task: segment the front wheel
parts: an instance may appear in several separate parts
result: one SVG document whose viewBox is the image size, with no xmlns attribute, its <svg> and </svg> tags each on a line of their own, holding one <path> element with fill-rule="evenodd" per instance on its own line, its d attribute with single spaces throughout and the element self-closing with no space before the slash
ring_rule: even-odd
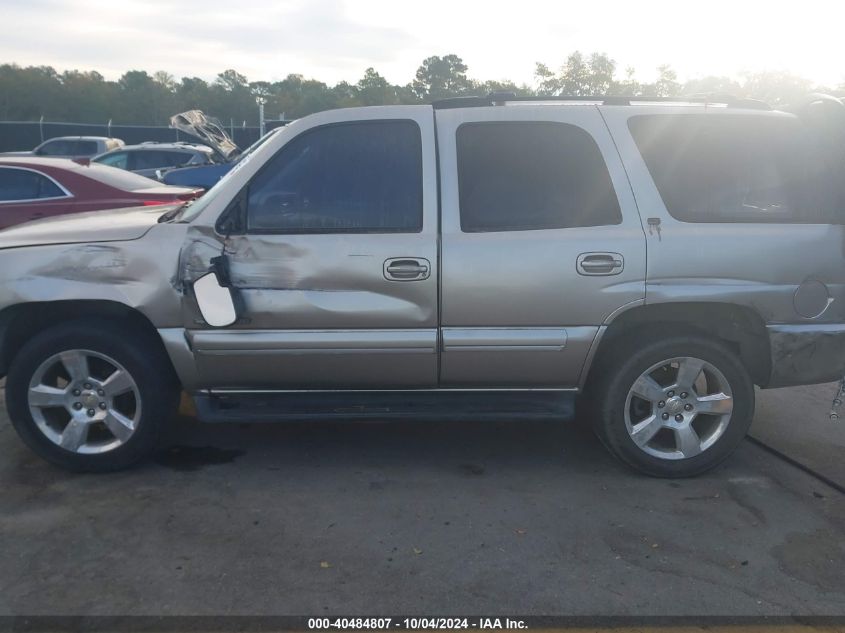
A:
<svg viewBox="0 0 845 633">
<path fill-rule="evenodd" d="M 598 401 L 593 420 L 597 435 L 616 456 L 635 468 L 649 475 L 665 477 L 684 477 L 696 475 L 713 467 L 729 456 L 748 432 L 754 412 L 754 386 L 742 362 L 731 349 L 719 342 L 693 335 L 681 335 L 664 338 L 657 336 L 623 345 L 596 368 L 598 387 L 595 391 Z"/>
<path fill-rule="evenodd" d="M 78 471 L 108 471 L 127 467 L 148 455 L 156 445 L 160 430 L 175 411 L 178 387 L 172 371 L 153 337 L 145 333 L 119 328 L 108 321 L 68 323 L 43 332 L 24 345 L 14 359 L 6 380 L 6 402 L 13 425 L 26 444 L 44 459 L 67 469 Z"/>
</svg>

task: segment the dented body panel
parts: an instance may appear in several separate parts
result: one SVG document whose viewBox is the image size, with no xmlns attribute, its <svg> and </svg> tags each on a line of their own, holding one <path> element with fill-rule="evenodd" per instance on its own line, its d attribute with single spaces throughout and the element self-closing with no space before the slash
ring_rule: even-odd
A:
<svg viewBox="0 0 845 633">
<path fill-rule="evenodd" d="M 57 243 L 24 248 L 4 248 L 0 252 L 0 311 L 30 303 L 45 303 L 65 301 L 105 301 L 118 303 L 138 311 L 158 328 L 181 326 L 181 295 L 177 271 L 180 250 L 185 238 L 187 225 L 155 223 L 160 211 L 145 216 L 152 224 L 144 224 L 130 213 L 128 226 L 105 229 L 101 232 L 111 237 L 139 234 L 136 239 L 97 242 Z M 56 241 L 79 240 L 80 236 L 61 230 L 56 233 Z M 31 228 L 46 231 L 46 226 L 26 225 Z M 3 238 L 5 232 L 0 234 L 0 242 L 7 246 Z M 114 219 L 121 219 L 124 214 L 116 214 Z M 64 220 L 55 223 L 64 228 Z"/>
<path fill-rule="evenodd" d="M 772 373 L 768 387 L 780 387 L 831 382 L 842 378 L 845 353 L 845 324 L 776 324 L 767 327 L 771 344 L 772 366 Z"/>
</svg>

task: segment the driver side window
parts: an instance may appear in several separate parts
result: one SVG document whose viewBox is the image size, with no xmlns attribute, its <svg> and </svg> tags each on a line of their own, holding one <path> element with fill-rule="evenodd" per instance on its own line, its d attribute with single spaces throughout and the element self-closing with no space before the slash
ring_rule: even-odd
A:
<svg viewBox="0 0 845 633">
<path fill-rule="evenodd" d="M 292 140 L 275 155 L 251 181 L 247 195 L 247 230 L 253 233 L 350 233 L 421 232 L 423 210 L 421 141 L 419 127 L 413 121 L 396 120 L 392 121 L 367 121 L 324 126 L 307 131 Z"/>
</svg>

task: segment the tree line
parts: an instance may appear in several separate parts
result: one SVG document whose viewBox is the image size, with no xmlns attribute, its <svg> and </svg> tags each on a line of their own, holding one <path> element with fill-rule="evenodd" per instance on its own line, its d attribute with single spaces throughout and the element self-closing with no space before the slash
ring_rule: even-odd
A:
<svg viewBox="0 0 845 633">
<path fill-rule="evenodd" d="M 603 53 L 585 55 L 576 50 L 557 66 L 537 62 L 532 85 L 515 83 L 509 80 L 481 81 L 471 78 L 466 64 L 458 55 L 433 56 L 423 60 L 410 84 L 392 84 L 371 67 L 356 83 L 342 81 L 332 86 L 294 73 L 279 82 L 252 81 L 232 68 L 221 72 L 210 82 L 196 76 L 178 79 L 164 71 L 129 70 L 115 81 L 107 80 L 97 71 L 68 70 L 60 72 L 49 66 L 20 66 L 14 63 L 0 64 L 0 120 L 27 121 L 45 120 L 100 124 L 112 119 L 114 124 L 167 125 L 171 114 L 197 108 L 228 123 L 256 125 L 258 116 L 257 99 L 264 101 L 266 118 L 296 118 L 318 111 L 340 107 L 424 103 L 444 98 L 508 90 L 522 96 L 644 95 L 666 97 L 718 93 L 760 99 L 774 105 L 789 103 L 812 91 L 845 94 L 845 84 L 835 87 L 815 85 L 811 80 L 792 74 L 774 71 L 742 74 L 737 77 L 711 76 L 680 82 L 671 65 L 659 66 L 655 82 L 639 82 L 632 67 L 621 69 L 615 60 Z"/>
</svg>

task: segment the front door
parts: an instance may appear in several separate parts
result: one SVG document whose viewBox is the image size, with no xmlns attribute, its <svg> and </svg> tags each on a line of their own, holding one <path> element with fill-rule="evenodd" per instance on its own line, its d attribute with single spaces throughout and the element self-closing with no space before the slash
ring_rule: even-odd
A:
<svg viewBox="0 0 845 633">
<path fill-rule="evenodd" d="M 642 302 L 645 295 L 645 236 L 621 161 L 597 107 L 583 106 L 501 106 L 436 111 L 442 180 L 442 324 L 441 385 L 448 387 L 578 388 L 585 362 L 601 326 L 621 307 Z"/>
<path fill-rule="evenodd" d="M 270 142 L 282 146 L 254 174 L 232 204 L 242 205 L 246 225 L 241 235 L 229 235 L 225 248 L 232 285 L 243 304 L 240 322 L 223 330 L 200 326 L 192 319 L 187 325 L 203 386 L 214 388 L 319 389 L 420 388 L 437 386 L 437 199 L 433 120 L 430 107 L 362 111 L 362 120 L 346 121 L 335 113 L 325 113 L 291 126 Z"/>
</svg>

